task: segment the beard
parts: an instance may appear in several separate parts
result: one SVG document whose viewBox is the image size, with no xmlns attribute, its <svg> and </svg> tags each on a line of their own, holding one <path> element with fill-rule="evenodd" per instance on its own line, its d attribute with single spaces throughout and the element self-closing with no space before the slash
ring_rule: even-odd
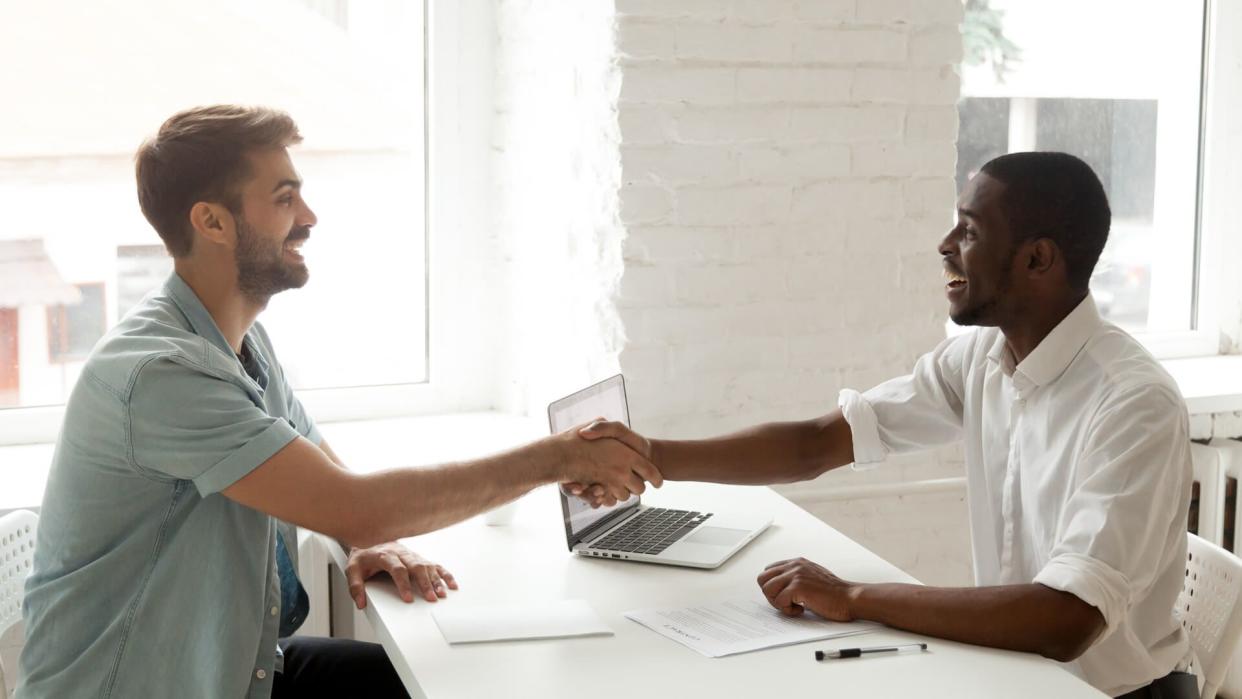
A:
<svg viewBox="0 0 1242 699">
<path fill-rule="evenodd" d="M 303 239 L 309 236 L 309 226 L 295 227 L 278 246 L 273 247 L 247 223 L 243 217 L 237 217 L 238 243 L 234 253 L 238 272 L 238 285 L 241 292 L 250 299 L 264 303 L 277 293 L 285 290 L 303 287 L 309 279 L 309 271 L 304 263 L 287 261 L 284 256 L 284 242 L 291 240 Z"/>
<path fill-rule="evenodd" d="M 956 312 L 950 311 L 950 319 L 959 326 L 993 326 L 998 325 L 997 311 L 1000 305 L 1000 300 L 1008 295 L 1012 286 L 1012 279 L 1013 269 L 1016 263 L 1016 244 L 1009 256 L 1010 262 L 1005 271 L 1000 277 L 989 298 L 974 302 L 970 307 L 964 308 Z"/>
</svg>

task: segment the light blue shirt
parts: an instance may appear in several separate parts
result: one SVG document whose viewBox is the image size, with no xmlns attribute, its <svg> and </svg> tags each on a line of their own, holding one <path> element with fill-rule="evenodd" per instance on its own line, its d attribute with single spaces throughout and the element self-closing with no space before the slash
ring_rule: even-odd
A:
<svg viewBox="0 0 1242 699">
<path fill-rule="evenodd" d="M 264 329 L 256 322 L 243 341 L 257 368 L 257 379 L 249 376 L 201 302 L 180 277 L 173 273 L 162 289 L 150 295 L 95 347 L 69 399 L 42 506 L 33 573 L 27 584 L 24 611 L 27 641 L 21 657 L 22 679 L 16 694 L 23 699 L 76 696 L 209 698 L 270 696 L 277 658 L 281 597 L 275 541 L 281 522 L 219 494 L 301 435 L 318 444 L 322 438 L 290 389 Z"/>
</svg>

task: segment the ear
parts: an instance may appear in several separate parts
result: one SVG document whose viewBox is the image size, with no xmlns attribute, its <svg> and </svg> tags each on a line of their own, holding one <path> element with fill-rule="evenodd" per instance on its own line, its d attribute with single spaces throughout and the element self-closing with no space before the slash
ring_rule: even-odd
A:
<svg viewBox="0 0 1242 699">
<path fill-rule="evenodd" d="M 215 244 L 232 245 L 235 240 L 235 223 L 232 213 L 225 207 L 220 204 L 200 201 L 194 204 L 190 211 L 190 222 L 196 234 Z"/>
<path fill-rule="evenodd" d="M 1021 255 L 1021 260 L 1028 276 L 1035 277 L 1046 275 L 1063 263 L 1063 258 L 1057 244 L 1049 238 L 1036 238 L 1024 244 Z"/>
</svg>

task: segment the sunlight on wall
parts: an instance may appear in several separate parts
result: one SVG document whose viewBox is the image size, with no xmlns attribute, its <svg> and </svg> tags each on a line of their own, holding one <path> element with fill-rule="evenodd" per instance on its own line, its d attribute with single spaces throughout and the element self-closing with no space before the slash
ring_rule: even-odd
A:
<svg viewBox="0 0 1242 699">
<path fill-rule="evenodd" d="M 621 241 L 624 234 L 618 215 L 616 194 L 620 177 L 619 138 L 616 109 L 620 77 L 616 66 L 612 3 L 547 3 L 514 0 L 498 5 L 497 110 L 494 143 L 497 196 L 496 226 L 509 263 L 510 290 L 503 313 L 512 345 L 506 351 L 502 409 L 539 415 L 549 401 L 618 371 L 617 357 L 624 339 L 612 300 L 622 272 Z"/>
</svg>

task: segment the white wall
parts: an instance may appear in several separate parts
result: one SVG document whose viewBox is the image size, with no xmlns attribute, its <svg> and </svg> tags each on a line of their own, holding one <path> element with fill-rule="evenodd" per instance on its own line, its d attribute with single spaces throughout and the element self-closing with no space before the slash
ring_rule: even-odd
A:
<svg viewBox="0 0 1242 699">
<path fill-rule="evenodd" d="M 935 244 L 951 225 L 954 187 L 961 7 L 960 0 L 696 1 L 616 0 L 622 85 L 619 108 L 622 165 L 621 216 L 626 228 L 625 269 L 618 305 L 628 339 L 619 359 L 628 379 L 635 427 L 655 436 L 695 437 L 720 433 L 760 421 L 811 417 L 834 409 L 840 388 L 869 386 L 910 369 L 916 357 L 944 337 L 945 304 Z M 865 488 L 846 501 L 832 496 L 839 487 L 959 477 L 961 461 L 951 452 L 898 461 L 868 473 L 841 471 L 785 491 L 848 534 L 928 582 L 968 582 L 970 558 L 963 492 L 959 489 L 912 496 L 867 498 Z"/>
</svg>

